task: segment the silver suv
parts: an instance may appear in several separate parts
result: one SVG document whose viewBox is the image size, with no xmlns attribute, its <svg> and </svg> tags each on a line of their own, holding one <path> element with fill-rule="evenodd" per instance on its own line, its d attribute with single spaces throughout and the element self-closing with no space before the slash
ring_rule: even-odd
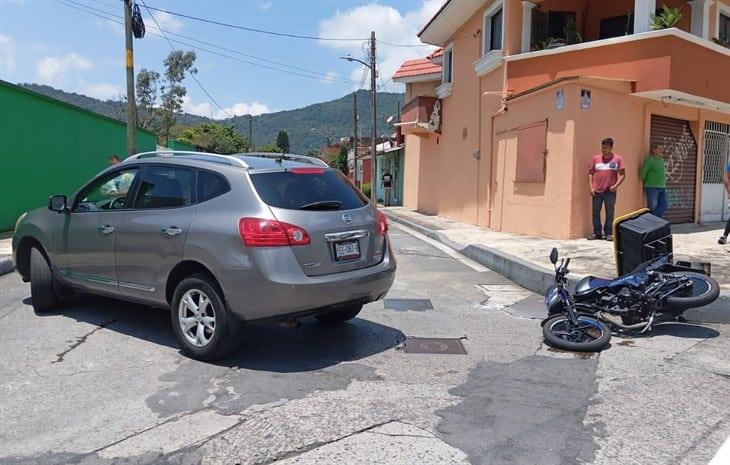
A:
<svg viewBox="0 0 730 465">
<path fill-rule="evenodd" d="M 49 199 L 48 207 L 29 211 L 18 220 L 12 242 L 15 268 L 31 285 L 32 303 L 36 313 L 56 308 L 59 297 L 75 289 L 170 309 L 173 329 L 185 353 L 194 358 L 207 360 L 220 357 L 237 342 L 241 323 L 283 320 L 314 314 L 322 323 L 341 323 L 356 316 L 364 304 L 383 298 L 393 283 L 396 265 L 388 240 L 386 219 L 346 177 L 316 158 L 274 154 L 216 155 L 193 152 L 154 152 L 138 154 L 102 172 L 70 198 L 56 194 Z"/>
</svg>

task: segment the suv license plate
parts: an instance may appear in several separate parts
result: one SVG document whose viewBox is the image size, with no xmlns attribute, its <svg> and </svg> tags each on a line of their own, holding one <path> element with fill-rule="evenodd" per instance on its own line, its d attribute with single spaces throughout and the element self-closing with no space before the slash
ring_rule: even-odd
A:
<svg viewBox="0 0 730 465">
<path fill-rule="evenodd" d="M 341 261 L 350 260 L 360 258 L 360 250 L 359 241 L 355 240 L 346 241 L 338 242 L 334 243 L 335 261 Z"/>
</svg>

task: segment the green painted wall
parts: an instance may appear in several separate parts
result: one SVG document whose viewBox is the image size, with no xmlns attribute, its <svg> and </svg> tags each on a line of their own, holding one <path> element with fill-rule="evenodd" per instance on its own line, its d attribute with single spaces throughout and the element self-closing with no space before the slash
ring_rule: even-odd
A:
<svg viewBox="0 0 730 465">
<path fill-rule="evenodd" d="M 171 139 L 168 144 L 168 148 L 175 150 L 184 151 L 196 151 L 197 149 L 193 146 L 183 142 L 181 142 L 175 139 Z"/>
<path fill-rule="evenodd" d="M 88 180 L 108 165 L 108 157 L 113 154 L 126 156 L 126 125 L 120 122 L 24 89 L 0 80 L 0 231 L 12 230 L 20 214 L 28 210 L 46 205 L 48 197 L 53 194 L 71 194 Z M 156 147 L 155 134 L 138 128 L 137 135 L 137 151 L 153 151 Z"/>
</svg>

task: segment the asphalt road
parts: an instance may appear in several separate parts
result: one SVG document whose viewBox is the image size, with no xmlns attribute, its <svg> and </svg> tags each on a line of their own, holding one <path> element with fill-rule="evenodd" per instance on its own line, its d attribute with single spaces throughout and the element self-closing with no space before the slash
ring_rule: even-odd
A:
<svg viewBox="0 0 730 465">
<path fill-rule="evenodd" d="M 390 230 L 399 261 L 398 277 L 388 299 L 427 299 L 431 302 L 397 300 L 370 304 L 356 320 L 335 329 L 307 319 L 297 329 L 274 326 L 251 327 L 235 354 L 216 364 L 196 362 L 179 354 L 165 311 L 93 297 L 79 298 L 52 315 L 35 315 L 29 303 L 29 288 L 16 274 L 0 277 L 0 463 L 5 464 L 348 464 L 706 464 L 730 435 L 730 325 L 721 308 L 690 314 L 695 323 L 659 325 L 651 337 L 614 339 L 611 349 L 587 357 L 543 347 L 538 318 L 542 315 L 542 300 L 499 276 L 395 226 Z M 461 342 L 467 354 L 412 354 L 418 340 L 404 343 L 407 337 L 454 338 Z M 421 346 L 439 351 L 451 347 L 439 340 Z"/>
</svg>

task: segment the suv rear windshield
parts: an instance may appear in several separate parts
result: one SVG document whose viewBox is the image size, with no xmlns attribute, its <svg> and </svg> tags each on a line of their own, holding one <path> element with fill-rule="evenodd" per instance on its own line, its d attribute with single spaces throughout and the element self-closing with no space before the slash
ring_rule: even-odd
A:
<svg viewBox="0 0 730 465">
<path fill-rule="evenodd" d="M 347 210 L 360 208 L 368 204 L 368 199 L 338 171 L 333 169 L 305 168 L 299 168 L 286 171 L 270 172 L 251 174 L 252 181 L 261 198 L 272 207 L 295 210 Z"/>
</svg>

